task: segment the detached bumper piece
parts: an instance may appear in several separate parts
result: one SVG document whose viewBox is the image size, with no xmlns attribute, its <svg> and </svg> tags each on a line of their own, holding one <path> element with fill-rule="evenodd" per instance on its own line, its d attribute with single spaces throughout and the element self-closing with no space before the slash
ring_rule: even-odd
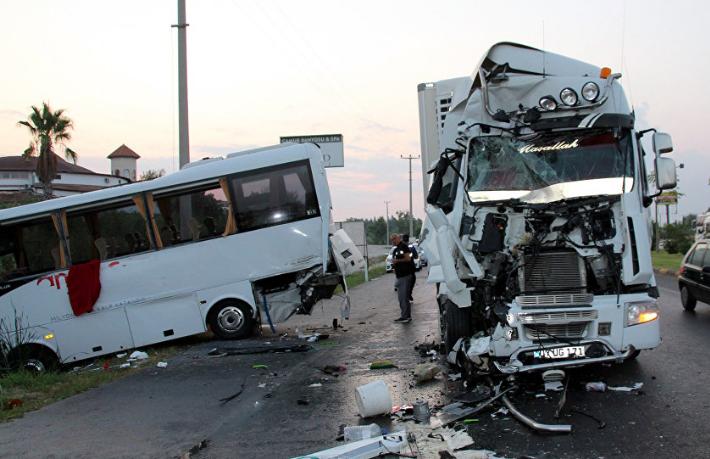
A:
<svg viewBox="0 0 710 459">
<path fill-rule="evenodd" d="M 406 432 L 403 431 L 390 434 L 354 442 L 348 444 L 302 456 L 299 456 L 291 459 L 328 459 L 351 458 L 366 459 L 380 457 L 389 454 L 398 454 L 409 444 Z"/>
</svg>

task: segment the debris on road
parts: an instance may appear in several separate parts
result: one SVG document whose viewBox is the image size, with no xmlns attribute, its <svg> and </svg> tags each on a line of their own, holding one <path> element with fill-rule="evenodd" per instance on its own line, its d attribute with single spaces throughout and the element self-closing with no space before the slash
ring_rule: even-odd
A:
<svg viewBox="0 0 710 459">
<path fill-rule="evenodd" d="M 179 459 L 188 459 L 197 454 L 208 446 L 209 440 L 205 439 L 195 445 L 191 447 L 188 451 L 179 456 Z"/>
<path fill-rule="evenodd" d="M 156 366 L 159 368 L 166 368 L 168 365 L 168 363 L 163 361 L 161 361 L 156 364 Z"/>
<path fill-rule="evenodd" d="M 373 361 L 370 365 L 371 370 L 375 369 L 379 369 L 396 368 L 396 366 L 392 361 L 383 359 L 381 360 L 377 360 Z"/>
<path fill-rule="evenodd" d="M 382 434 L 382 430 L 379 425 L 374 423 L 367 425 L 349 426 L 345 426 L 343 430 L 344 441 L 349 442 L 357 441 L 371 438 L 383 435 Z"/>
<path fill-rule="evenodd" d="M 134 360 L 144 360 L 149 358 L 148 354 L 146 352 L 140 351 L 135 351 L 129 355 L 129 361 Z"/>
<path fill-rule="evenodd" d="M 304 352 L 313 349 L 310 345 L 297 342 L 286 342 L 282 341 L 277 343 L 247 343 L 240 345 L 227 347 L 215 348 L 211 349 L 207 354 L 211 356 L 221 357 L 225 356 L 268 353 L 289 352 Z"/>
<path fill-rule="evenodd" d="M 322 387 L 322 383 L 314 383 L 312 384 L 311 384 L 307 387 L 314 388 Z"/>
<path fill-rule="evenodd" d="M 413 415 L 415 420 L 421 422 L 428 422 L 431 416 L 430 408 L 429 407 L 428 402 L 424 401 L 416 401 L 413 407 Z"/>
<path fill-rule="evenodd" d="M 322 368 L 319 370 L 326 374 L 331 376 L 338 377 L 346 372 L 347 372 L 347 367 L 344 365 L 327 365 Z"/>
<path fill-rule="evenodd" d="M 643 386 L 643 383 L 639 382 L 638 382 L 631 386 L 607 386 L 607 390 L 611 391 L 620 392 L 629 392 L 636 391 L 640 390 Z"/>
<path fill-rule="evenodd" d="M 300 398 L 302 399 L 297 399 L 297 404 L 300 405 L 305 406 L 309 405 L 310 401 L 304 398 Z"/>
<path fill-rule="evenodd" d="M 545 381 L 544 384 L 545 391 L 561 392 L 564 388 L 564 386 L 561 381 Z"/>
<path fill-rule="evenodd" d="M 414 372 L 415 381 L 418 383 L 421 383 L 429 381 L 435 378 L 441 371 L 438 365 L 430 363 L 425 363 L 416 365 Z"/>
<path fill-rule="evenodd" d="M 455 431 L 452 433 L 444 436 L 448 449 L 452 452 L 465 448 L 474 444 L 474 441 L 466 431 L 462 430 L 460 431 Z"/>
<path fill-rule="evenodd" d="M 220 405 L 224 405 L 229 402 L 241 395 L 243 393 L 245 386 L 245 379 L 241 384 L 240 389 L 234 394 L 230 396 L 223 398 L 219 400 L 221 403 Z"/>
<path fill-rule="evenodd" d="M 393 433 L 350 443 L 329 449 L 301 456 L 295 457 L 291 459 L 325 459 L 348 458 L 368 459 L 383 456 L 387 454 L 392 454 L 401 455 L 402 450 L 409 445 L 405 430 Z"/>
<path fill-rule="evenodd" d="M 591 392 L 605 392 L 607 388 L 607 387 L 606 383 L 602 382 L 588 382 L 585 386 L 586 391 Z"/>
<path fill-rule="evenodd" d="M 254 369 L 268 369 L 268 366 L 264 364 L 253 364 L 252 367 Z"/>
<path fill-rule="evenodd" d="M 572 426 L 567 424 L 546 424 L 540 423 L 527 416 L 521 412 L 512 404 L 507 395 L 503 395 L 501 399 L 510 412 L 512 416 L 525 425 L 537 431 L 551 433 L 572 433 Z"/>
<path fill-rule="evenodd" d="M 380 379 L 367 384 L 359 386 L 355 389 L 356 397 L 356 401 L 359 413 L 364 418 L 384 414 L 390 414 L 393 404 L 389 389 L 386 383 Z"/>
</svg>

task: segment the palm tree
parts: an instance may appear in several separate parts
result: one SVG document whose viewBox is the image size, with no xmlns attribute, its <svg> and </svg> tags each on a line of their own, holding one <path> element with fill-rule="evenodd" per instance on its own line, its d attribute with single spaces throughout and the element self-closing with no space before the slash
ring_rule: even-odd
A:
<svg viewBox="0 0 710 459">
<path fill-rule="evenodd" d="M 53 111 L 47 102 L 43 102 L 41 111 L 37 106 L 32 106 L 32 112 L 28 117 L 27 121 L 18 121 L 18 125 L 26 126 L 32 137 L 29 146 L 23 153 L 23 157 L 27 158 L 38 157 L 36 172 L 39 179 L 42 184 L 45 197 L 50 197 L 52 193 L 51 184 L 56 175 L 57 169 L 57 155 L 55 149 L 57 145 L 63 149 L 65 158 L 76 163 L 78 156 L 76 152 L 66 146 L 66 142 L 71 140 L 70 130 L 73 129 L 73 123 L 71 119 L 64 115 L 64 109 Z"/>
</svg>

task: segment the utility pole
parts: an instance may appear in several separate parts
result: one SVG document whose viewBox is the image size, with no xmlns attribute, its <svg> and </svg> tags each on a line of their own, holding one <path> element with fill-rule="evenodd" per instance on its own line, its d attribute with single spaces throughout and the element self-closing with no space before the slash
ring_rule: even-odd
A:
<svg viewBox="0 0 710 459">
<path fill-rule="evenodd" d="M 410 155 L 407 156 L 401 155 L 401 159 L 405 159 L 409 161 L 409 234 L 410 238 L 414 238 L 413 223 L 413 216 L 412 193 L 412 160 L 419 159 L 420 156 L 416 156 Z"/>
<path fill-rule="evenodd" d="M 189 146 L 188 102 L 187 87 L 187 67 L 186 44 L 186 28 L 189 24 L 186 23 L 186 9 L 185 0 L 178 0 L 178 23 L 172 26 L 178 29 L 178 80 L 179 102 L 179 167 L 181 168 L 190 161 Z"/>
<path fill-rule="evenodd" d="M 383 201 L 386 205 L 386 244 L 390 244 L 390 240 L 389 223 L 389 213 L 388 209 L 389 203 L 392 201 Z"/>
</svg>

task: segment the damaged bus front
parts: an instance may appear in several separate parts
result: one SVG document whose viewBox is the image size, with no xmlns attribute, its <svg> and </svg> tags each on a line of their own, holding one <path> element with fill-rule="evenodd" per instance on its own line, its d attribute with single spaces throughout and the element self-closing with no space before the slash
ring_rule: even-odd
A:
<svg viewBox="0 0 710 459">
<path fill-rule="evenodd" d="M 656 189 L 661 190 L 675 187 L 675 163 L 661 155 L 673 151 L 670 136 L 651 130 L 638 132 L 619 80 L 621 75 L 566 57 L 505 42 L 491 47 L 473 76 L 419 85 L 422 153 L 427 207 L 427 217 L 421 237 L 430 260 L 429 282 L 437 284 L 443 338 L 451 361 L 471 367 L 472 371 L 513 373 L 635 358 L 640 350 L 655 348 L 660 342 L 658 296 L 650 258 L 650 221 L 647 209 L 654 195 L 648 186 L 642 135 L 652 132 Z"/>
</svg>

